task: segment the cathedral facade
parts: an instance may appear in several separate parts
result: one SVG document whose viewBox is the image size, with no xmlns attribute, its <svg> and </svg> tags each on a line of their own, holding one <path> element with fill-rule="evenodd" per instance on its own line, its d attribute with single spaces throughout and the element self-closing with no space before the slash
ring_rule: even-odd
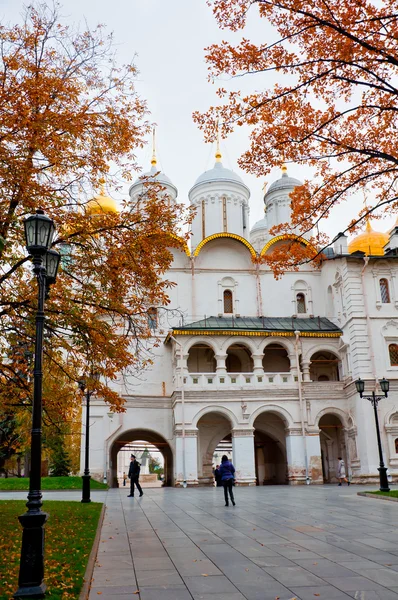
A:
<svg viewBox="0 0 398 600">
<path fill-rule="evenodd" d="M 191 247 L 172 248 L 173 262 L 166 277 L 177 284 L 171 289 L 169 311 L 160 307 L 148 307 L 149 325 L 162 344 L 154 350 L 154 364 L 135 381 L 121 377 L 114 387 L 125 400 L 126 413 L 114 415 L 98 397 L 91 400 L 90 435 L 90 469 L 93 477 L 106 479 L 110 485 L 117 485 L 117 457 L 123 447 L 140 439 L 152 443 L 164 456 L 166 485 L 210 485 L 213 481 L 214 452 L 228 447 L 235 466 L 237 485 L 291 484 L 337 482 L 338 457 L 343 456 L 352 483 L 378 482 L 379 456 L 372 403 L 359 397 L 354 381 L 361 377 L 365 382 L 365 392 L 379 391 L 378 382 L 383 376 L 390 381 L 389 397 L 380 401 L 378 411 L 385 462 L 391 479 L 398 480 L 398 227 L 387 233 L 375 232 L 370 225 L 348 245 L 346 235 L 338 234 L 320 266 L 305 265 L 275 281 L 272 271 L 257 258 L 284 244 L 288 250 L 291 236 L 273 236 L 268 232 L 273 226 L 290 220 L 290 193 L 301 182 L 289 176 L 285 166 L 279 179 L 271 184 L 264 197 L 266 216 L 249 229 L 249 190 L 238 174 L 224 167 L 218 150 L 214 167 L 201 175 L 190 190 L 189 199 L 196 211 L 192 226 Z M 157 168 L 155 157 L 148 175 L 161 183 L 171 203 L 177 198 L 177 187 Z M 129 188 L 132 201 L 143 192 L 140 179 Z M 296 237 L 294 243 L 309 244 L 305 237 Z"/>
</svg>

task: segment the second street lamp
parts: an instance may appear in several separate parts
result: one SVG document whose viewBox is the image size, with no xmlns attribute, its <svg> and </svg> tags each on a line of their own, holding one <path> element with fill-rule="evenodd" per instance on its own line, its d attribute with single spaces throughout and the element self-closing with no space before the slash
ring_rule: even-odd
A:
<svg viewBox="0 0 398 600">
<path fill-rule="evenodd" d="M 44 580 L 44 543 L 45 533 L 44 526 L 49 516 L 41 510 L 42 504 L 41 480 L 42 408 L 42 381 L 43 375 L 42 368 L 45 294 L 47 285 L 55 282 L 59 260 L 52 272 L 52 281 L 47 281 L 46 265 L 47 261 L 46 255 L 50 248 L 55 232 L 54 222 L 46 216 L 42 210 L 37 210 L 35 215 L 28 216 L 24 222 L 26 245 L 27 250 L 32 259 L 34 272 L 38 285 L 38 299 L 36 317 L 33 392 L 31 443 L 31 465 L 29 479 L 29 489 L 27 507 L 27 512 L 18 518 L 23 528 L 18 589 L 14 594 L 14 598 L 44 598 L 46 587 Z"/>
<path fill-rule="evenodd" d="M 91 502 L 90 491 L 90 485 L 91 477 L 89 469 L 89 430 L 90 408 L 90 399 L 94 390 L 90 390 L 90 382 L 99 380 L 99 373 L 91 373 L 89 376 L 84 375 L 80 381 L 78 382 L 79 388 L 85 396 L 86 402 L 86 415 L 85 438 L 85 464 L 84 473 L 82 477 L 82 503 L 87 503 Z"/>
<path fill-rule="evenodd" d="M 377 410 L 378 402 L 384 397 L 388 397 L 389 387 L 389 381 L 384 378 L 379 381 L 380 387 L 384 394 L 384 396 L 378 395 L 373 391 L 371 396 L 364 395 L 365 383 L 360 377 L 355 383 L 357 391 L 361 398 L 365 398 L 371 402 L 374 410 L 375 421 L 378 445 L 379 457 L 379 469 L 378 467 L 380 482 L 380 491 L 389 492 L 390 490 L 388 483 L 387 473 L 387 469 L 384 464 L 378 416 Z"/>
</svg>

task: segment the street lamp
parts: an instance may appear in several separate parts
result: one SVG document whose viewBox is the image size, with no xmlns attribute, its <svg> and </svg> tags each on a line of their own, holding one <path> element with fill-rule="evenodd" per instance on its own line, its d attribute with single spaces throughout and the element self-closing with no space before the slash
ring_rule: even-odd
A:
<svg viewBox="0 0 398 600">
<path fill-rule="evenodd" d="M 91 380 L 98 381 L 100 376 L 99 373 L 91 373 L 90 376 L 83 375 L 82 379 L 78 382 L 79 388 L 84 395 L 85 392 L 86 398 L 86 411 L 85 444 L 85 464 L 84 473 L 82 477 L 82 503 L 87 503 L 91 502 L 90 493 L 90 484 L 91 478 L 89 468 L 89 430 L 90 408 L 90 398 L 94 391 L 89 389 L 89 381 Z"/>
<path fill-rule="evenodd" d="M 35 215 L 28 216 L 24 222 L 26 245 L 27 251 L 32 258 L 33 266 L 33 271 L 38 283 L 38 302 L 36 316 L 34 367 L 33 379 L 34 383 L 33 394 L 31 442 L 31 463 L 29 489 L 27 507 L 27 512 L 18 517 L 23 529 L 18 588 L 14 595 L 15 598 L 27 597 L 38 598 L 44 597 L 46 586 L 43 581 L 44 575 L 44 540 L 45 534 L 44 525 L 48 517 L 47 513 L 41 511 L 42 504 L 41 483 L 42 403 L 42 370 L 44 315 L 44 304 L 47 285 L 55 282 L 59 260 L 54 266 L 51 276 L 51 281 L 47 279 L 46 266 L 48 262 L 46 256 L 52 243 L 55 231 L 55 227 L 53 221 L 45 215 L 42 210 L 37 210 Z"/>
<path fill-rule="evenodd" d="M 374 411 L 379 454 L 379 468 L 378 468 L 380 480 L 380 491 L 389 492 L 390 490 L 387 477 L 387 469 L 384 464 L 380 432 L 377 409 L 378 403 L 382 398 L 388 396 L 389 386 L 389 381 L 384 378 L 380 380 L 379 384 L 384 396 L 376 395 L 374 391 L 373 391 L 371 396 L 364 396 L 365 383 L 360 377 L 355 383 L 357 391 L 361 397 L 371 401 Z"/>
</svg>

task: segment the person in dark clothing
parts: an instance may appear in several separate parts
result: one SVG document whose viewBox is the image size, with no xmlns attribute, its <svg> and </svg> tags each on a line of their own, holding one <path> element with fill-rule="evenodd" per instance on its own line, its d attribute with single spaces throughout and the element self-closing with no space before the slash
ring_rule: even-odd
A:
<svg viewBox="0 0 398 600">
<path fill-rule="evenodd" d="M 222 485 L 221 481 L 220 470 L 219 471 L 220 466 L 218 465 L 216 465 L 216 467 L 214 471 L 214 475 L 216 484 L 217 487 L 221 487 Z"/>
<path fill-rule="evenodd" d="M 232 488 L 233 486 L 235 469 L 232 463 L 225 454 L 223 455 L 221 465 L 219 470 L 222 484 L 224 489 L 225 506 L 229 506 L 228 491 L 233 506 L 235 506 L 234 494 Z"/>
<path fill-rule="evenodd" d="M 143 492 L 141 487 L 139 483 L 140 465 L 136 460 L 135 455 L 131 454 L 131 460 L 129 468 L 128 476 L 130 479 L 130 493 L 127 497 L 134 497 L 134 485 L 136 486 L 139 492 L 139 497 L 143 496 Z"/>
</svg>

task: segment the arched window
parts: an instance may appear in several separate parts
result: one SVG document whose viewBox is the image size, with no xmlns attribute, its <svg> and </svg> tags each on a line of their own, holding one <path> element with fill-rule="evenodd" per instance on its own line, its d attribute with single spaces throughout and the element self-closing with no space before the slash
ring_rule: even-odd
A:
<svg viewBox="0 0 398 600">
<path fill-rule="evenodd" d="M 150 307 L 147 312 L 148 324 L 149 329 L 154 330 L 157 328 L 158 322 L 158 313 L 157 308 L 154 307 Z"/>
<path fill-rule="evenodd" d="M 380 287 L 381 299 L 382 303 L 390 303 L 390 299 L 389 288 L 388 280 L 386 278 L 382 278 L 381 280 L 380 278 Z"/>
<path fill-rule="evenodd" d="M 390 362 L 391 366 L 398 366 L 398 345 L 396 344 L 390 344 L 389 347 L 389 352 Z"/>
<path fill-rule="evenodd" d="M 228 314 L 232 314 L 233 312 L 233 298 L 232 291 L 230 290 L 225 290 L 223 293 L 223 300 L 224 308 L 223 312 Z"/>
<path fill-rule="evenodd" d="M 396 438 L 394 443 L 395 445 L 395 451 L 397 455 L 398 453 L 398 438 Z"/>
<path fill-rule="evenodd" d="M 299 293 L 296 295 L 296 299 L 297 313 L 300 314 L 306 313 L 306 307 L 305 296 L 303 293 Z"/>
</svg>

